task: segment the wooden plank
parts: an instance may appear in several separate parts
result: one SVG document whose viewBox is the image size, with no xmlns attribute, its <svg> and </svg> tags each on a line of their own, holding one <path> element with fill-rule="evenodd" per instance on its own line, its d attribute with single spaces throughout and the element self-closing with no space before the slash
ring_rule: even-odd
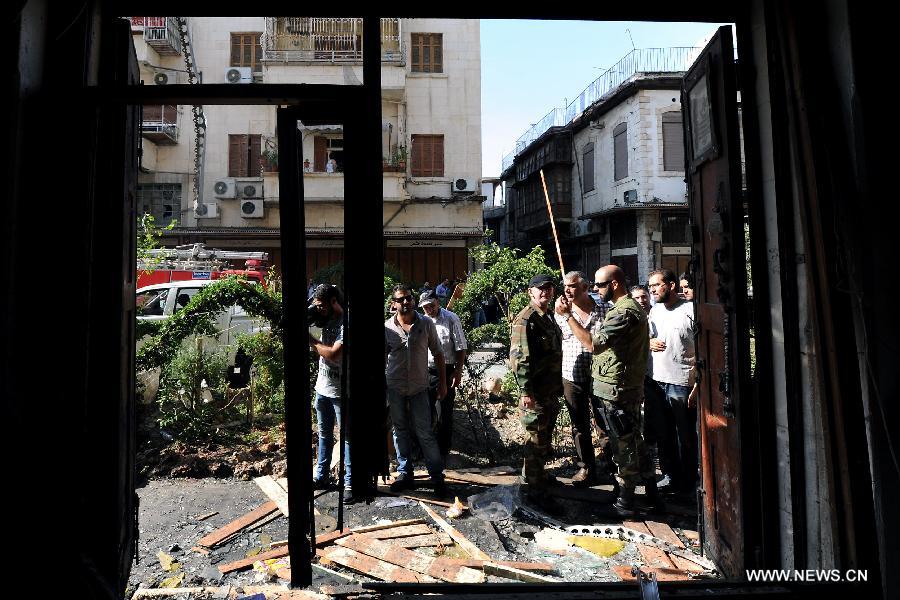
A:
<svg viewBox="0 0 900 600">
<path fill-rule="evenodd" d="M 387 539 L 381 540 L 387 543 L 407 548 L 449 546 L 453 544 L 452 538 L 444 532 L 422 535 L 418 535 L 406 537 Z"/>
<path fill-rule="evenodd" d="M 411 570 L 444 581 L 456 583 L 480 583 L 485 581 L 484 573 L 480 571 L 452 563 L 442 562 L 438 558 L 426 556 L 401 547 L 389 544 L 366 535 L 353 535 L 336 541 L 337 544 L 355 551 Z"/>
<path fill-rule="evenodd" d="M 518 561 L 487 561 L 497 565 L 523 570 L 535 572 L 543 572 L 550 573 L 555 572 L 555 568 L 550 563 L 545 563 Z M 448 561 L 472 568 L 483 568 L 485 561 L 476 559 L 443 559 Z"/>
<path fill-rule="evenodd" d="M 268 496 L 271 501 L 275 502 L 279 509 L 285 516 L 289 516 L 288 507 L 288 495 L 285 489 L 280 486 L 271 476 L 262 476 L 254 479 L 254 481 L 261 490 Z"/>
<path fill-rule="evenodd" d="M 650 521 L 645 521 L 645 524 L 653 536 L 663 540 L 679 548 L 684 548 L 684 545 L 669 525 L 665 523 Z"/>
<path fill-rule="evenodd" d="M 198 541 L 198 545 L 204 546 L 210 548 L 214 547 L 233 535 L 266 517 L 279 509 L 275 502 L 268 502 L 247 514 L 233 521 L 221 528 L 205 536 Z"/>
<path fill-rule="evenodd" d="M 351 549 L 338 546 L 332 546 L 317 552 L 329 561 L 366 575 L 383 581 L 403 583 L 410 583 L 425 582 L 431 579 L 412 571 L 357 552 Z"/>
<path fill-rule="evenodd" d="M 276 558 L 281 558 L 289 555 L 288 546 L 284 546 L 267 551 L 226 564 L 218 566 L 219 571 L 224 574 L 251 568 L 254 562 L 261 560 L 266 560 Z"/>
<path fill-rule="evenodd" d="M 451 470 L 444 470 L 445 478 L 457 481 L 489 486 L 502 485 L 512 485 L 520 482 L 517 475 L 487 475 L 472 473 L 467 473 Z"/>
<path fill-rule="evenodd" d="M 276 506 L 276 510 L 267 516 L 251 524 L 247 527 L 234 533 L 216 544 L 216 546 L 221 546 L 229 543 L 244 533 L 247 533 L 253 531 L 262 527 L 268 523 L 282 516 Z"/>
<path fill-rule="evenodd" d="M 210 551 L 207 549 L 198 546 L 194 546 L 189 550 L 205 555 L 209 555 Z"/>
<path fill-rule="evenodd" d="M 420 502 L 421 506 L 450 537 L 466 552 L 473 558 L 489 561 L 492 559 L 482 551 L 429 507 Z"/>
<path fill-rule="evenodd" d="M 644 522 L 640 521 L 623 521 L 622 526 L 635 531 L 649 535 L 652 535 L 650 530 Z"/>
<path fill-rule="evenodd" d="M 675 554 L 667 553 L 669 558 L 677 568 L 690 573 L 699 573 L 706 571 L 703 567 L 689 560 Z"/>
<path fill-rule="evenodd" d="M 659 581 L 678 581 L 691 580 L 692 578 L 690 574 L 675 568 L 652 568 L 642 567 L 640 571 L 647 574 L 654 573 Z M 624 581 L 634 581 L 637 579 L 631 573 L 631 565 L 613 565 L 612 568 L 617 575 Z"/>
<path fill-rule="evenodd" d="M 335 531 L 316 536 L 315 544 L 318 548 L 327 545 L 335 540 L 348 535 L 351 535 L 352 531 L 346 528 L 341 531 Z"/>
<path fill-rule="evenodd" d="M 484 572 L 487 574 L 498 576 L 523 582 L 557 582 L 561 580 L 554 578 L 548 577 L 524 570 L 502 565 L 491 561 L 485 561 L 483 565 Z"/>
<path fill-rule="evenodd" d="M 407 519 L 388 523 L 357 527 L 351 529 L 351 533 L 367 533 L 381 530 L 420 524 L 425 524 L 427 521 L 423 518 L 417 518 L 413 519 Z"/>
<path fill-rule="evenodd" d="M 220 511 L 213 511 L 208 513 L 195 517 L 195 520 L 200 521 L 206 520 L 207 519 L 220 513 L 218 512 Z"/>
<path fill-rule="evenodd" d="M 388 486 L 384 485 L 378 485 L 378 493 L 381 495 L 386 495 L 405 498 L 439 506 L 449 508 L 454 504 L 447 502 L 433 499 L 420 493 L 414 494 L 403 494 L 392 492 L 390 491 Z"/>
<path fill-rule="evenodd" d="M 139 588 L 132 597 L 132 600 L 139 600 L 145 598 L 174 596 L 186 594 L 207 594 L 214 598 L 216 595 L 226 593 L 232 589 L 232 586 L 206 586 L 202 587 L 161 588 Z"/>
<path fill-rule="evenodd" d="M 428 525 L 422 524 L 416 524 L 398 527 L 373 531 L 363 534 L 375 539 L 381 539 L 400 538 L 412 536 L 433 534 L 434 532 Z"/>
</svg>

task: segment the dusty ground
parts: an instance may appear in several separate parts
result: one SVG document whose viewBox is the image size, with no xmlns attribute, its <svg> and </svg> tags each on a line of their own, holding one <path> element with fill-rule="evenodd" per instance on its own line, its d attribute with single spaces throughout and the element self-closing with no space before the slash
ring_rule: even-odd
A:
<svg viewBox="0 0 900 600">
<path fill-rule="evenodd" d="M 227 478 L 152 478 L 140 488 L 139 547 L 140 560 L 133 567 L 129 583 L 129 593 L 139 587 L 157 587 L 174 573 L 163 571 L 158 554 L 161 550 L 180 563 L 180 569 L 173 574 L 183 573 L 179 586 L 224 585 L 240 586 L 260 583 L 262 575 L 251 570 L 222 576 L 215 566 L 245 557 L 250 552 L 266 550 L 271 542 L 286 539 L 288 520 L 281 516 L 255 530 L 245 531 L 232 542 L 206 555 L 190 550 L 201 537 L 256 508 L 269 500 L 253 481 L 244 481 L 232 476 Z M 612 558 L 602 558 L 579 548 L 571 548 L 564 557 L 543 549 L 534 541 L 534 534 L 544 528 L 544 524 L 518 511 L 509 519 L 491 523 L 467 514 L 453 521 L 454 526 L 493 559 L 549 562 L 556 568 L 555 577 L 567 581 L 619 581 L 618 577 L 611 569 L 612 565 L 641 563 L 641 557 L 633 542 Z M 369 504 L 356 504 L 344 508 L 344 527 L 350 527 L 427 516 L 417 503 L 382 495 Z M 610 510 L 608 503 L 612 498 L 609 486 L 597 486 L 597 497 L 608 502 L 562 501 L 565 513 L 557 518 L 567 524 L 608 524 L 622 522 Z M 653 520 L 668 522 L 680 536 L 683 530 L 696 530 L 696 519 L 690 505 L 671 503 L 672 513 L 652 516 Z M 320 528 L 334 528 L 336 523 L 338 491 L 319 494 L 315 501 Z M 359 575 L 332 565 L 344 578 L 314 570 L 314 590 L 325 584 L 342 584 L 366 579 Z M 571 447 L 562 442 L 550 471 L 561 477 L 570 477 L 575 471 L 571 458 Z M 461 409 L 455 414 L 459 447 L 472 448 L 472 433 L 466 413 Z M 234 459 L 235 454 L 203 450 L 178 464 L 190 464 L 203 471 L 199 465 L 211 456 L 214 463 Z M 472 456 L 453 452 L 448 467 L 459 469 L 486 462 L 483 456 Z M 501 427 L 490 435 L 510 439 L 500 432 L 515 432 L 519 426 L 514 414 L 490 419 Z M 508 465 L 520 465 L 516 444 L 494 447 L 496 457 Z M 487 488 L 451 482 L 450 491 L 463 500 Z M 252 459 L 247 464 L 274 463 L 283 449 L 279 448 L 260 459 L 255 453 L 263 453 L 258 446 L 253 452 L 242 450 Z M 196 518 L 214 511 L 218 513 L 202 522 Z M 416 492 L 428 496 L 427 485 Z M 451 556 L 460 549 L 449 548 Z M 690 545 L 691 541 L 682 535 L 682 540 Z"/>
<path fill-rule="evenodd" d="M 288 519 L 281 515 L 254 530 L 244 530 L 237 538 L 207 555 L 191 550 L 199 539 L 269 500 L 251 479 L 261 475 L 283 476 L 285 472 L 283 430 L 275 424 L 262 422 L 256 431 L 243 433 L 239 444 L 190 446 L 159 438 L 145 439 L 138 452 L 138 469 L 145 479 L 139 490 L 139 560 L 132 568 L 127 597 L 138 587 L 158 587 L 168 578 L 181 576 L 177 586 L 242 586 L 260 583 L 265 576 L 252 570 L 221 575 L 216 566 L 268 549 L 272 542 L 287 539 Z M 547 525 L 518 510 L 511 518 L 491 523 L 466 513 L 452 524 L 492 559 L 549 562 L 555 567 L 554 577 L 566 581 L 620 581 L 611 566 L 643 563 L 635 543 L 629 543 L 617 554 L 606 559 L 579 548 L 569 548 L 564 555 L 542 549 L 533 536 Z M 454 416 L 454 449 L 446 466 L 451 469 L 504 465 L 520 467 L 523 432 L 514 409 L 498 399 L 473 394 L 461 394 Z M 372 502 L 343 507 L 345 528 L 427 516 L 418 503 L 383 495 Z M 611 486 L 596 486 L 593 501 L 562 500 L 564 513 L 556 518 L 567 525 L 619 524 L 623 521 L 611 511 Z M 683 534 L 697 529 L 696 511 L 689 501 L 669 499 L 667 513 L 645 518 L 668 523 L 687 546 L 697 551 L 696 541 Z M 554 439 L 555 455 L 547 469 L 558 478 L 572 477 L 576 470 L 566 411 L 562 411 Z M 336 527 L 338 491 L 319 493 L 315 501 L 319 529 L 324 532 Z M 325 584 L 344 584 L 366 578 L 332 564 L 333 575 L 314 568 L 313 590 Z M 450 482 L 450 492 L 465 502 L 470 495 L 485 491 L 486 487 Z M 163 571 L 159 552 L 172 557 L 180 566 L 173 571 Z M 442 550 L 452 556 L 465 557 L 457 546 Z M 415 493 L 428 497 L 427 485 Z M 197 518 L 215 511 L 215 515 L 201 521 Z M 488 375 L 500 373 L 495 367 Z"/>
</svg>

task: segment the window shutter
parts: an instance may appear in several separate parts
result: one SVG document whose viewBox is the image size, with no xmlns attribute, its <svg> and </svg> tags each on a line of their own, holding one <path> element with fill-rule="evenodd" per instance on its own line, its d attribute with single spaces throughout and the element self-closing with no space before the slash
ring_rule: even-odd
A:
<svg viewBox="0 0 900 600">
<path fill-rule="evenodd" d="M 247 147 L 246 135 L 229 135 L 229 177 L 238 177 L 245 176 Z"/>
<path fill-rule="evenodd" d="M 583 156 L 583 178 L 584 182 L 583 186 L 585 192 L 591 191 L 595 189 L 594 174 L 594 147 L 593 143 L 589 143 L 584 147 Z"/>
<path fill-rule="evenodd" d="M 321 136 L 316 136 L 314 139 L 314 172 L 326 172 L 327 150 L 328 143 L 326 138 Z"/>
<path fill-rule="evenodd" d="M 433 156 L 434 154 L 433 171 L 432 176 L 437 177 L 444 177 L 444 137 L 440 135 L 438 136 L 433 136 Z"/>
<path fill-rule="evenodd" d="M 423 147 L 421 136 L 414 135 L 412 136 L 411 169 L 412 176 L 417 177 L 421 177 L 423 168 L 422 163 Z"/>
<path fill-rule="evenodd" d="M 620 123 L 614 130 L 614 179 L 618 180 L 628 176 L 627 127 L 627 123 Z"/>
<path fill-rule="evenodd" d="M 684 141 L 682 119 L 682 115 L 680 111 L 673 111 L 662 114 L 663 148 L 664 170 L 670 171 L 684 171 Z"/>
<path fill-rule="evenodd" d="M 249 136 L 249 152 L 247 176 L 254 177 L 259 177 L 261 174 L 261 166 L 260 162 L 261 156 L 261 136 L 258 134 Z"/>
<path fill-rule="evenodd" d="M 231 37 L 230 60 L 231 62 L 230 66 L 240 66 L 241 62 L 241 39 L 240 35 L 232 34 Z"/>
</svg>

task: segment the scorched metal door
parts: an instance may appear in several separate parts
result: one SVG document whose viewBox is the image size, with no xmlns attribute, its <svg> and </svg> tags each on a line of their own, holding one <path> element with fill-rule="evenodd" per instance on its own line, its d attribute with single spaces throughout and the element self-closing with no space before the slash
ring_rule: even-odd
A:
<svg viewBox="0 0 900 600">
<path fill-rule="evenodd" d="M 730 27 L 721 27 L 691 67 L 682 83 L 682 100 L 688 188 L 694 252 L 691 268 L 694 278 L 697 331 L 696 344 L 699 387 L 698 402 L 698 425 L 701 485 L 699 502 L 702 515 L 704 551 L 730 576 L 742 576 L 745 562 L 744 527 L 741 496 L 742 450 L 740 442 L 741 374 L 746 372 L 741 366 L 748 357 L 746 335 L 739 334 L 744 316 L 740 299 L 746 297 L 746 270 L 744 246 L 739 137 L 733 43 Z"/>
</svg>

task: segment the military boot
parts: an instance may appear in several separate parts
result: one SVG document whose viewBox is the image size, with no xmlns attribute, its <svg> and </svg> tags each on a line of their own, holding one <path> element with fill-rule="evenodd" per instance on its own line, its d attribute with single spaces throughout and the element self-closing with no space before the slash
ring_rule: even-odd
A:
<svg viewBox="0 0 900 600">
<path fill-rule="evenodd" d="M 653 513 L 659 513 L 663 512 L 665 508 L 658 491 L 657 485 L 655 477 L 645 482 L 645 494 L 643 498 L 639 503 L 641 510 Z"/>
<path fill-rule="evenodd" d="M 613 508 L 621 517 L 633 517 L 635 514 L 635 492 L 634 487 L 626 487 L 624 486 L 620 488 L 618 497 L 613 504 Z"/>
</svg>

